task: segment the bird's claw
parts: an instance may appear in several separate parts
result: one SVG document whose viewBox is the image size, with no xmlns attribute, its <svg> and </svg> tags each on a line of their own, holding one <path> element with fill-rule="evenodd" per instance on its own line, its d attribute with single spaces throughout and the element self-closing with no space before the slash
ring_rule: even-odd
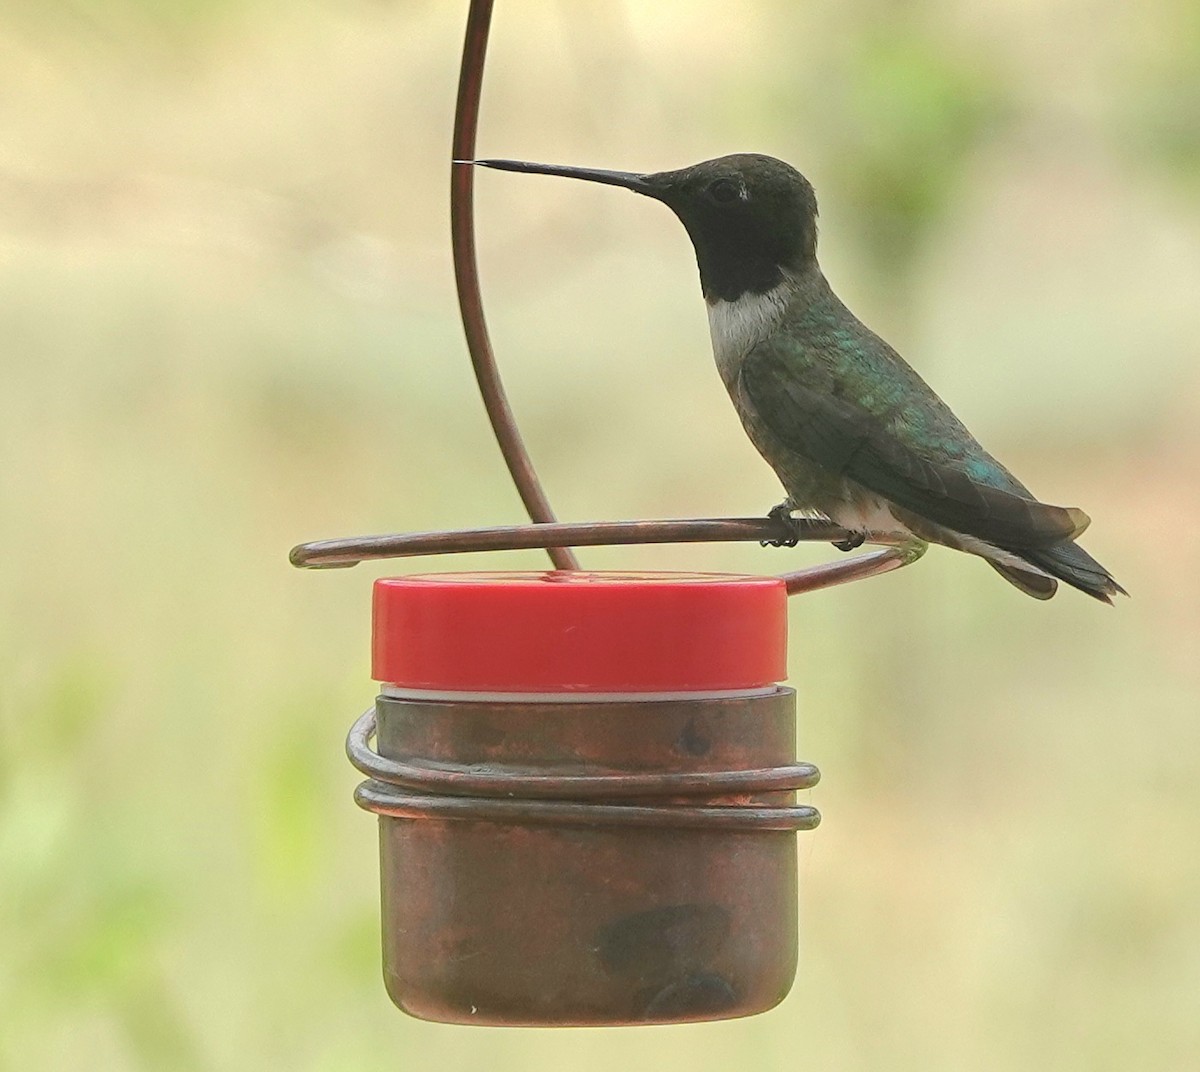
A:
<svg viewBox="0 0 1200 1072">
<path fill-rule="evenodd" d="M 778 539 L 768 539 L 760 541 L 760 545 L 764 547 L 796 547 L 800 540 L 800 529 L 796 519 L 792 517 L 789 505 L 785 501 L 772 508 L 768 513 L 767 517 L 778 524 L 788 535 Z"/>
<path fill-rule="evenodd" d="M 836 548 L 844 552 L 850 552 L 862 546 L 866 540 L 866 534 L 862 532 L 854 532 L 845 539 L 840 541 L 835 541 L 831 544 Z"/>
</svg>

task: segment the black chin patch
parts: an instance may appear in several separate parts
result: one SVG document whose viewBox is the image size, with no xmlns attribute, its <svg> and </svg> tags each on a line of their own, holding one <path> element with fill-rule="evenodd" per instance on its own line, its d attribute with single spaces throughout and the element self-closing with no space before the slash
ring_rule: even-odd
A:
<svg viewBox="0 0 1200 1072">
<path fill-rule="evenodd" d="M 697 251 L 702 289 L 705 299 L 710 302 L 720 300 L 733 301 L 746 294 L 763 294 L 778 286 L 783 280 L 783 273 L 780 266 L 773 264 L 740 262 L 727 259 L 714 260 L 707 264 Z"/>
</svg>

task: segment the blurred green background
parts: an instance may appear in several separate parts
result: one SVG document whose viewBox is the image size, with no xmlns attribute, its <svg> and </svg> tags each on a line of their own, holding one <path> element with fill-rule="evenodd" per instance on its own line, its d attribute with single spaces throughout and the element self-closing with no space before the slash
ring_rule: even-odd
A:
<svg viewBox="0 0 1200 1072">
<path fill-rule="evenodd" d="M 793 994 L 779 1010 L 749 1021 L 681 1028 L 544 1032 L 447 1028 L 410 1021 L 388 1004 L 379 976 L 375 826 L 353 806 L 342 737 L 374 693 L 367 671 L 369 585 L 387 569 L 540 567 L 533 552 L 303 575 L 286 564 L 292 543 L 327 536 L 521 521 L 474 389 L 456 317 L 447 239 L 448 144 L 465 3 L 384 0 L 5 0 L 0 5 L 0 844 L 0 1068 L 206 1070 L 741 1068 L 1194 1070 L 1200 1066 L 1200 11 L 1194 0 L 726 2 L 500 1 L 485 87 L 479 153 L 651 171 L 743 149 L 774 153 L 804 169 L 822 197 L 822 264 L 849 305 L 899 347 L 995 453 L 1046 499 L 1084 506 L 1095 520 L 1085 542 L 1134 595 L 1111 611 L 1065 588 L 1050 605 L 1027 600 L 975 560 L 936 549 L 910 571 L 793 601 L 791 668 L 803 711 L 801 755 L 821 765 L 822 828 L 801 838 L 802 964 Z M 714 371 L 692 255 L 682 228 L 662 207 L 612 189 L 485 173 L 478 197 L 484 291 L 511 397 L 558 514 L 566 519 L 760 514 L 780 498 L 774 478 L 744 438 Z M 770 571 L 836 557 L 836 551 L 714 546 L 586 551 L 587 566 Z"/>
</svg>

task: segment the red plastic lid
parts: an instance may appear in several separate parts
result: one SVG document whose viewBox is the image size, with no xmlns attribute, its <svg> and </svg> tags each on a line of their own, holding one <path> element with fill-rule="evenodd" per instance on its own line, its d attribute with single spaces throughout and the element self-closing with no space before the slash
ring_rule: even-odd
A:
<svg viewBox="0 0 1200 1072">
<path fill-rule="evenodd" d="M 378 681 L 412 689 L 483 692 L 661 692 L 742 689 L 768 686 L 786 678 L 786 591 L 779 578 L 677 573 L 497 573 L 422 575 L 380 579 L 375 583 L 373 606 L 373 678 Z"/>
</svg>

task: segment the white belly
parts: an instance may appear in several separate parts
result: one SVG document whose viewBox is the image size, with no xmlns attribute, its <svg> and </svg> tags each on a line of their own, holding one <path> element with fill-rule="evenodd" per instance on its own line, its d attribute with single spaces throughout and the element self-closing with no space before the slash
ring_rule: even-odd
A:
<svg viewBox="0 0 1200 1072">
<path fill-rule="evenodd" d="M 874 495 L 865 494 L 852 501 L 842 501 L 827 511 L 832 521 L 850 531 L 896 535 L 906 538 L 912 536 L 911 531 L 892 514 L 889 502 Z"/>
<path fill-rule="evenodd" d="M 762 294 L 747 293 L 732 301 L 720 300 L 707 306 L 713 350 L 718 369 L 728 389 L 735 381 L 743 359 L 751 349 L 777 327 L 784 313 L 791 291 L 789 284 L 785 282 Z"/>
</svg>

